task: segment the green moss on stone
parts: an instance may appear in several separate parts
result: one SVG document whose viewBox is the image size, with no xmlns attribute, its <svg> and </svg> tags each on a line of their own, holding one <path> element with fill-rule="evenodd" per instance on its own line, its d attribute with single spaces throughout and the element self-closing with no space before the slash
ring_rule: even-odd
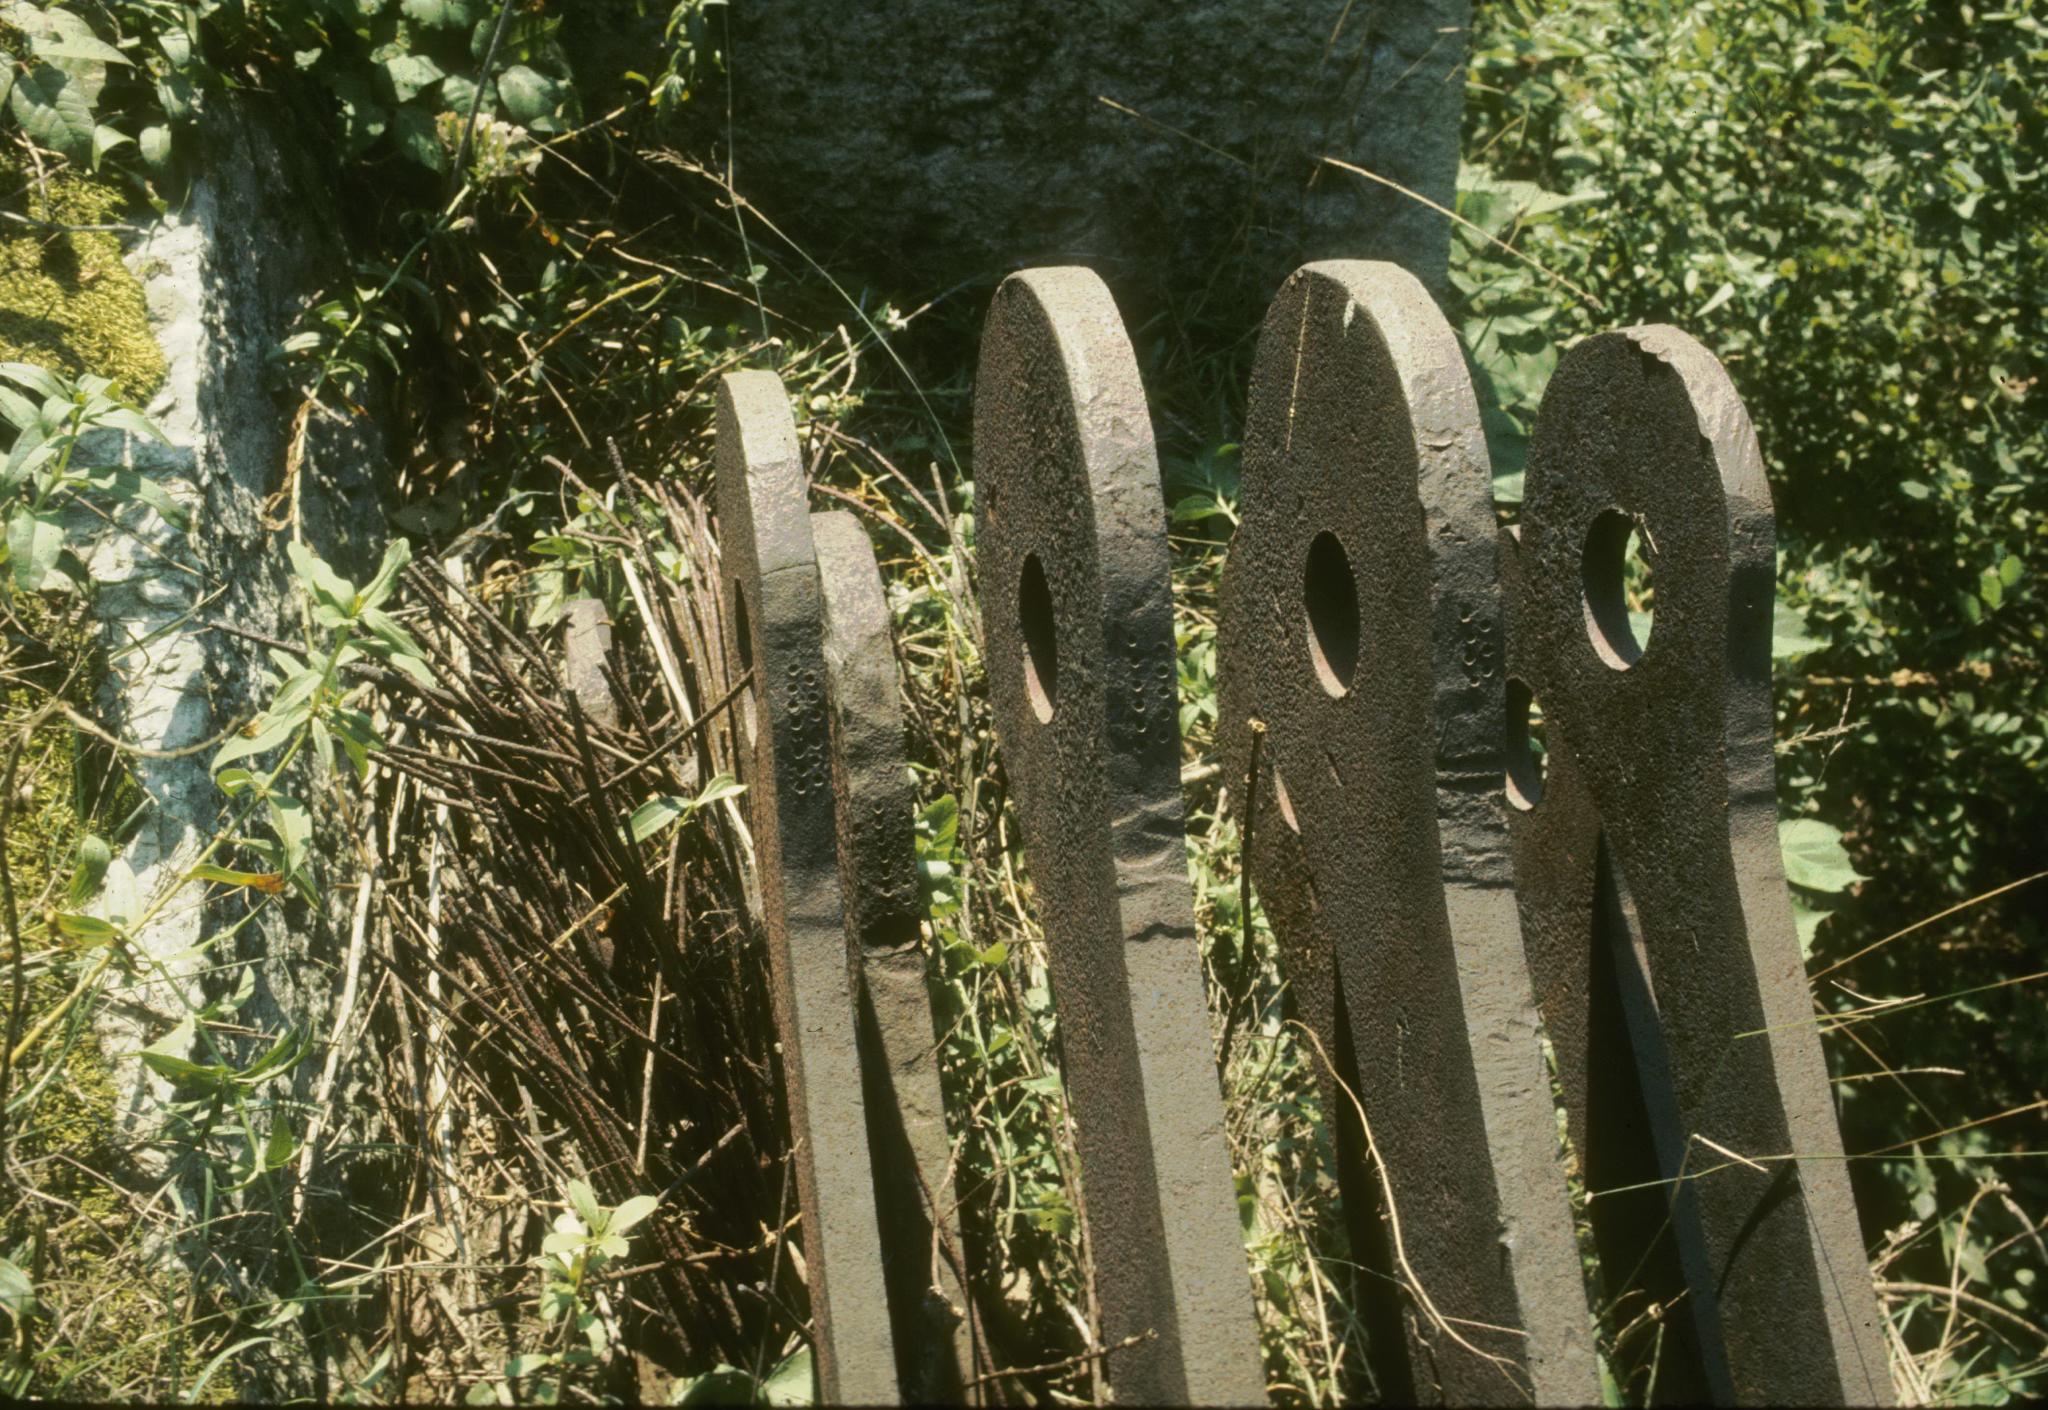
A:
<svg viewBox="0 0 2048 1410">
<path fill-rule="evenodd" d="M 104 231 L 61 231 L 8 222 L 0 239 L 0 360 L 32 362 L 75 376 L 86 373 L 109 377 L 132 401 L 145 402 L 162 383 L 167 367 L 151 329 L 142 286 L 124 265 L 118 235 Z M 59 225 L 99 225 L 118 220 L 126 208 L 126 196 L 109 182 L 63 174 L 39 185 L 19 169 L 0 162 L 0 180 L 7 188 L 26 187 L 12 204 L 33 219 Z"/>
<path fill-rule="evenodd" d="M 36 1293 L 44 1313 L 31 1324 L 32 1371 L 24 1388 L 30 1395 L 106 1401 L 135 1398 L 137 1388 L 194 1383 L 223 1327 L 209 1323 L 190 1335 L 164 1336 L 170 1314 L 197 1315 L 177 1303 L 190 1292 L 175 1275 L 151 1266 L 135 1228 L 131 1138 L 121 1130 L 115 1067 L 85 1013 L 82 1032 L 60 1023 L 44 1042 L 63 1054 L 60 1072 L 18 1117 L 15 1163 L 44 1198 L 17 1200 L 0 1222 L 0 1248 L 33 1265 L 32 1249 L 44 1245 Z M 55 714 L 33 731 L 22 751 L 16 805 L 3 843 L 16 895 L 23 906 L 62 897 L 82 837 L 130 813 L 143 795 L 118 761 Z M 107 669 L 96 627 L 63 602 L 23 593 L 13 601 L 18 646 L 11 679 L 0 683 L 0 720 L 17 725 L 47 701 L 46 683 L 69 679 L 68 700 L 88 704 Z M 35 975 L 28 985 L 26 1015 L 30 1024 L 64 998 L 77 976 L 68 969 Z M 0 1355 L 0 1374 L 21 1374 L 10 1348 Z M 206 1398 L 224 1398 L 228 1380 L 219 1377 Z"/>
</svg>

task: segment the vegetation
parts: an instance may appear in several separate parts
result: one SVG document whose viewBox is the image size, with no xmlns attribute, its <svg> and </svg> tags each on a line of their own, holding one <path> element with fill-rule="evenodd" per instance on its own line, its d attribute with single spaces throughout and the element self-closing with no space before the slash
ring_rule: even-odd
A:
<svg viewBox="0 0 2048 1410">
<path fill-rule="evenodd" d="M 3 833 L 11 1010 L 0 1065 L 7 1178 L 0 1204 L 0 1391 L 103 1399 L 308 1394 L 354 1399 L 804 1401 L 811 1383 L 763 960 L 745 905 L 704 510 L 712 388 L 726 369 L 772 366 L 792 390 L 819 497 L 862 513 L 884 557 L 905 672 L 946 1089 L 994 1373 L 1041 1400 L 1096 1392 L 1054 1006 L 980 676 L 965 372 L 985 290 L 845 289 L 725 179 L 716 0 L 20 0 L 0 6 L 0 343 L 7 535 Z M 1903 0 L 1722 0 L 1665 8 L 1592 0 L 1496 0 L 1478 14 L 1449 298 L 1487 401 L 1498 501 L 1511 515 L 1529 426 L 1557 351 L 1590 330 L 1675 321 L 1723 356 L 1757 421 L 1780 510 L 1780 771 L 1786 852 L 1826 1013 L 1846 1135 L 1906 1397 L 1956 1404 L 2040 1395 L 2048 1177 L 2040 1176 L 2039 892 L 2003 888 L 2043 873 L 2045 438 L 2041 435 L 2048 11 Z M 194 862 L 146 893 L 120 857 L 147 805 L 123 779 L 145 756 L 104 724 L 90 546 L 180 518 L 180 501 L 118 454 L 163 375 L 118 228 L 182 206 L 216 124 L 250 111 L 340 153 L 325 171 L 345 262 L 276 350 L 278 424 L 297 428 L 274 480 L 300 620 L 291 639 L 243 642 L 272 674 L 261 716 L 208 745 L 220 816 Z M 1264 917 L 1241 902 L 1238 819 L 1215 762 L 1214 598 L 1235 509 L 1243 330 L 1204 340 L 1139 328 L 1173 504 L 1191 877 L 1213 977 L 1244 1228 L 1275 1399 L 1323 1403 L 1368 1393 L 1312 1052 L 1287 1028 Z M 292 493 L 312 422 L 376 408 L 393 449 L 392 548 L 361 586 L 302 543 Z M 547 705 L 552 630 L 576 598 L 601 600 L 617 631 L 616 725 Z M 278 1011 L 234 937 L 281 912 L 336 978 L 332 1011 Z M 198 906 L 206 921 L 192 953 L 153 950 L 154 922 Z"/>
<path fill-rule="evenodd" d="M 2023 979 L 2043 952 L 2041 893 L 2010 892 L 1888 944 L 1907 925 L 2048 870 L 2042 769 L 2048 757 L 2047 608 L 2040 571 L 2048 535 L 2048 438 L 2040 433 L 2048 237 L 2048 125 L 2036 96 L 2048 74 L 2048 9 L 2036 5 L 1720 1 L 1661 11 L 1583 0 L 1492 5 L 1472 57 L 1456 283 L 1469 347 L 1496 400 L 1491 430 L 1503 499 L 1518 495 L 1521 447 L 1557 349 L 1587 331 L 1645 321 L 1678 323 L 1723 357 L 1757 424 L 1780 518 L 1779 764 L 1790 873 L 1806 905 L 1816 1002 L 1829 1013 L 1870 1015 L 1882 1002 L 1925 1000 L 1881 1021 L 1838 1029 L 1832 1050 L 1848 1149 L 1892 1154 L 1853 1168 L 1866 1223 L 1890 1287 L 1963 1287 L 2038 1325 L 2047 1188 L 2031 1156 L 2040 1147 L 2043 1034 Z M 1945 1330 L 1953 1299 L 1919 1294 L 1892 1298 L 1919 1365 L 1901 1385 L 1939 1398 L 1995 1398 L 2039 1383 L 2041 1344 L 1985 1324 L 1967 1347 Z M 1847 832 L 1848 857 L 1826 858 L 1827 828 Z"/>
</svg>

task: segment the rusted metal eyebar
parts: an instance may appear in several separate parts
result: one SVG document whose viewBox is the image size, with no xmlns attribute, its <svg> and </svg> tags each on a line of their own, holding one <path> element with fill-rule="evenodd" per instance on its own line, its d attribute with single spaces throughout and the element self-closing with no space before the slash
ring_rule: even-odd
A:
<svg viewBox="0 0 2048 1410">
<path fill-rule="evenodd" d="M 734 677 L 751 670 L 756 683 L 739 702 L 740 748 L 769 956 L 800 1203 L 819 1397 L 825 1403 L 893 1403 L 900 1398 L 857 1032 L 856 979 L 850 962 L 839 866 L 823 637 L 824 605 L 795 427 L 782 384 L 771 372 L 726 374 L 719 389 L 715 452 L 726 640 Z"/>
<path fill-rule="evenodd" d="M 1490 472 L 1477 404 L 1454 334 L 1419 282 L 1392 264 L 1329 261 L 1300 269 L 1280 291 L 1262 330 L 1247 410 L 1240 523 L 1227 566 L 1218 660 L 1231 780 L 1248 777 L 1252 721 L 1263 723 L 1251 872 L 1277 937 L 1296 1010 L 1335 1067 L 1323 1089 L 1338 1141 L 1344 1202 L 1366 1274 L 1356 1291 L 1368 1317 L 1371 1368 L 1383 1396 L 1395 1402 L 1590 1404 L 1599 1394 L 1589 1315 L 1530 981 L 1518 926 L 1500 781 L 1504 677 Z"/>
<path fill-rule="evenodd" d="M 1564 732 L 1542 707 L 1551 694 L 1549 670 L 1520 619 L 1526 598 L 1518 530 L 1501 532 L 1501 577 L 1508 629 L 1507 792 L 1523 938 L 1567 1116 L 1566 1129 L 1586 1187 L 1609 1324 L 1637 1330 L 1608 1349 L 1614 1372 L 1632 1399 L 1658 1404 L 1698 1404 L 1728 1397 L 1730 1387 L 1709 1377 L 1702 1347 L 1719 1343 L 1708 1302 L 1687 1298 L 1679 1242 L 1698 1243 L 1697 1209 L 1689 1197 L 1664 1185 L 1662 1175 L 1682 1159 L 1683 1135 L 1672 1100 L 1668 1064 L 1642 957 L 1640 930 L 1602 838 L 1601 820 Z"/>
<path fill-rule="evenodd" d="M 1072 1104 L 1103 1343 L 1147 1338 L 1106 1358 L 1105 1370 L 1119 1403 L 1263 1403 L 1265 1390 L 1186 868 L 1169 553 L 1156 455 L 1135 360 L 1107 289 L 1091 271 L 1064 267 L 1016 273 L 998 288 L 983 336 L 975 403 L 977 515 L 990 691 L 1049 951 L 1067 1091 Z"/>
<path fill-rule="evenodd" d="M 1609 1182 L 1632 1183 L 1649 1160 L 1677 1196 L 1667 1204 L 1698 1362 L 1694 1384 L 1722 1403 L 1877 1403 L 1891 1400 L 1888 1362 L 1780 859 L 1776 827 L 1770 667 L 1775 525 L 1754 430 L 1723 368 L 1699 343 L 1671 327 L 1646 327 L 1589 338 L 1562 359 L 1540 405 L 1513 568 L 1515 671 L 1543 705 L 1548 775 L 1537 797 L 1526 756 L 1515 788 L 1531 816 L 1515 826 L 1521 906 L 1577 1138 L 1584 1141 L 1598 1210 Z M 1652 574 L 1654 618 L 1647 644 L 1631 620 L 1622 563 L 1633 535 Z M 1637 1093 L 1602 1086 L 1621 1044 L 1624 1029 L 1642 1083 Z M 1598 1224 L 1604 1266 L 1610 1237 L 1627 1222 L 1618 1212 Z M 1629 1172 L 1617 1179 L 1595 1166 L 1611 1158 Z"/>
<path fill-rule="evenodd" d="M 916 795 L 905 754 L 905 732 L 889 612 L 873 550 L 858 520 L 837 510 L 810 516 L 824 607 L 824 650 L 842 891 L 856 974 L 869 1147 L 873 1156 L 885 1275 L 894 1318 L 899 1380 L 910 1404 L 960 1403 L 974 1381 L 979 1340 L 968 1294 L 954 1193 L 953 1163 L 936 1060 L 937 1037 L 929 995 L 921 927 L 924 911 L 915 848 Z"/>
</svg>

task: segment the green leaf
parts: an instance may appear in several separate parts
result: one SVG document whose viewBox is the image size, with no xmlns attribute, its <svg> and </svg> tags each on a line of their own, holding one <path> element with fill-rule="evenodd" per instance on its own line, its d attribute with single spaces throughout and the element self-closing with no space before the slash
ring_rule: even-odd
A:
<svg viewBox="0 0 2048 1410">
<path fill-rule="evenodd" d="M 440 91 L 440 104 L 443 109 L 459 114 L 466 120 L 476 101 L 479 85 L 464 75 L 452 74 L 444 79 Z"/>
<path fill-rule="evenodd" d="M 645 1195 L 629 1198 L 613 1210 L 606 1230 L 612 1233 L 623 1235 L 654 1212 L 660 1202 L 658 1196 Z"/>
<path fill-rule="evenodd" d="M 556 1227 L 543 1239 L 542 1254 L 559 1260 L 565 1268 L 569 1267 L 589 1236 L 574 1216 L 565 1214 L 556 1220 Z"/>
<path fill-rule="evenodd" d="M 282 888 L 282 877 L 276 872 L 257 873 L 237 870 L 207 863 L 194 866 L 188 873 L 188 879 L 213 882 L 236 887 L 252 888 L 273 893 Z"/>
<path fill-rule="evenodd" d="M 395 588 L 399 576 L 412 557 L 409 540 L 399 537 L 388 544 L 375 574 L 362 591 L 360 605 L 364 610 L 379 607 Z"/>
<path fill-rule="evenodd" d="M 1772 646 L 1773 659 L 1791 660 L 1823 646 L 1826 642 L 1807 633 L 1804 618 L 1787 604 L 1779 602 L 1774 609 Z"/>
<path fill-rule="evenodd" d="M 943 853 L 950 852 L 956 842 L 959 812 L 957 800 L 951 793 L 935 800 L 924 808 L 919 817 L 919 827 L 928 834 L 927 840 L 932 850 Z"/>
<path fill-rule="evenodd" d="M 190 66 L 193 56 L 193 37 L 187 30 L 173 27 L 164 30 L 157 35 L 158 47 L 173 69 L 182 69 Z"/>
<path fill-rule="evenodd" d="M 37 38 L 32 42 L 36 57 L 43 60 L 70 59 L 94 63 L 132 66 L 132 62 L 119 50 L 84 31 L 83 27 L 55 37 Z"/>
<path fill-rule="evenodd" d="M 58 443 L 52 440 L 40 429 L 31 428 L 20 433 L 4 465 L 0 467 L 0 492 L 12 491 L 24 482 L 28 476 L 57 453 Z"/>
<path fill-rule="evenodd" d="M 164 1035 L 146 1048 L 143 1052 L 177 1056 L 189 1051 L 196 1038 L 196 1029 L 192 1017 L 186 1016 Z"/>
<path fill-rule="evenodd" d="M 169 524 L 181 530 L 188 526 L 186 509 L 175 500 L 152 478 L 133 469 L 99 470 L 88 474 L 86 483 L 89 488 L 109 496 L 117 502 L 139 502 L 152 509 Z"/>
<path fill-rule="evenodd" d="M 362 615 L 362 622 L 376 638 L 376 644 L 363 642 L 374 652 L 379 644 L 395 655 L 423 660 L 424 654 L 418 643 L 405 628 L 387 614 L 375 609 L 368 609 Z"/>
<path fill-rule="evenodd" d="M 556 82 L 525 65 L 514 64 L 497 77 L 497 90 L 509 117 L 520 124 L 530 127 L 546 123 L 554 114 L 561 101 L 560 87 Z"/>
<path fill-rule="evenodd" d="M 807 1406 L 814 1403 L 815 1391 L 811 1349 L 807 1345 L 800 1347 L 781 1362 L 764 1380 L 761 1387 L 762 1397 L 769 1406 Z"/>
<path fill-rule="evenodd" d="M 1809 895 L 1794 886 L 1790 893 L 1796 933 L 1799 941 L 1802 959 L 1810 960 L 1820 924 L 1833 912 L 1829 909 L 1824 909 L 1810 904 Z"/>
<path fill-rule="evenodd" d="M 289 1163 L 298 1148 L 295 1135 L 288 1121 L 274 1120 L 269 1130 L 262 1154 L 262 1170 L 267 1173 L 280 1169 Z"/>
<path fill-rule="evenodd" d="M 61 913 L 56 916 L 56 926 L 59 933 L 67 938 L 80 941 L 90 945 L 108 944 L 117 938 L 120 932 L 114 925 L 100 918 L 74 913 Z"/>
<path fill-rule="evenodd" d="M 295 722 L 294 718 L 311 699 L 324 680 L 323 672 L 310 667 L 288 678 L 279 689 L 264 717 L 266 721 Z"/>
<path fill-rule="evenodd" d="M 234 1076 L 246 1085 L 254 1085 L 291 1068 L 303 1057 L 308 1047 L 307 1030 L 295 1027 L 276 1038 L 262 1056 Z"/>
<path fill-rule="evenodd" d="M 95 127 L 93 135 L 91 166 L 95 171 L 99 168 L 107 152 L 124 143 L 131 143 L 133 139 L 113 128 L 102 124 Z"/>
<path fill-rule="evenodd" d="M 310 737 L 315 756 L 322 774 L 331 774 L 335 768 L 334 735 L 324 722 L 317 717 L 310 722 Z"/>
<path fill-rule="evenodd" d="M 27 398 L 7 387 L 0 385 L 0 415 L 20 431 L 26 431 L 32 428 L 41 428 L 42 422 L 39 407 Z"/>
<path fill-rule="evenodd" d="M 135 437 L 167 445 L 171 443 L 167 434 L 148 417 L 130 406 L 116 406 L 92 417 L 93 424 L 118 430 Z"/>
<path fill-rule="evenodd" d="M 34 364 L 19 362 L 0 362 L 0 377 L 31 389 L 47 400 L 58 400 L 68 403 L 72 395 L 72 388 L 54 373 Z"/>
<path fill-rule="evenodd" d="M 535 588 L 529 611 L 529 628 L 535 631 L 543 629 L 561 618 L 570 600 L 567 591 L 567 575 L 559 570 L 549 569 L 534 574 Z"/>
<path fill-rule="evenodd" d="M 689 799 L 676 795 L 656 795 L 639 806 L 629 818 L 627 832 L 634 843 L 642 842 L 655 835 L 685 815 L 689 809 Z"/>
<path fill-rule="evenodd" d="M 36 512 L 25 504 L 17 509 L 8 526 L 7 545 L 14 584 L 22 591 L 33 592 L 41 589 L 64 549 L 65 539 L 60 516 L 53 511 Z"/>
<path fill-rule="evenodd" d="M 163 1037 L 140 1053 L 139 1057 L 144 1064 L 171 1083 L 216 1092 L 228 1089 L 232 1084 L 232 1074 L 222 1065 L 197 1063 L 182 1055 L 190 1050 L 196 1036 L 194 1021 L 188 1015 Z"/>
<path fill-rule="evenodd" d="M 341 742 L 359 779 L 366 778 L 370 752 L 382 747 L 373 718 L 366 712 L 354 708 L 337 706 L 331 710 L 329 716 L 335 737 Z"/>
<path fill-rule="evenodd" d="M 357 595 L 354 586 L 335 572 L 324 559 L 300 542 L 295 541 L 287 546 L 287 555 L 300 581 L 313 594 L 347 616 L 355 611 Z"/>
<path fill-rule="evenodd" d="M 753 1406 L 759 1403 L 758 1389 L 754 1378 L 745 1371 L 728 1365 L 720 1364 L 702 1375 L 678 1381 L 672 1389 L 669 1403 L 674 1406 Z"/>
<path fill-rule="evenodd" d="M 735 779 L 732 775 L 722 773 L 713 777 L 690 802 L 690 808 L 693 812 L 732 797 L 738 796 L 746 792 L 746 786 Z"/>
<path fill-rule="evenodd" d="M 298 800 L 287 795 L 272 793 L 266 800 L 273 828 L 283 848 L 284 870 L 287 874 L 301 871 L 311 839 L 311 820 L 305 805 Z"/>
<path fill-rule="evenodd" d="M 0 1311 L 4 1311 L 17 1326 L 35 1313 L 37 1304 L 34 1285 L 27 1273 L 10 1259 L 0 1256 Z"/>
<path fill-rule="evenodd" d="M 581 1180 L 572 1179 L 566 1185 L 566 1195 L 568 1203 L 587 1229 L 595 1231 L 604 1227 L 606 1211 L 589 1185 Z"/>
<path fill-rule="evenodd" d="M 1840 894 L 1865 878 L 1854 869 L 1842 844 L 1840 830 L 1815 818 L 1798 818 L 1782 821 L 1779 826 L 1780 843 L 1787 879 L 1795 885 L 1823 894 Z"/>
<path fill-rule="evenodd" d="M 466 27 L 475 22 L 476 0 L 402 0 L 402 13 L 409 19 L 426 26 L 436 28 Z"/>
<path fill-rule="evenodd" d="M 40 145 L 80 161 L 90 156 L 96 124 L 91 103 L 80 80 L 54 66 L 44 64 L 17 75 L 8 97 L 9 107 L 24 130 Z"/>
<path fill-rule="evenodd" d="M 441 143 L 435 118 L 417 107 L 403 107 L 395 112 L 391 126 L 391 134 L 400 151 L 419 166 L 436 173 L 446 172 L 451 158 Z"/>
<path fill-rule="evenodd" d="M 404 53 L 384 60 L 381 64 L 395 99 L 400 104 L 408 103 L 420 93 L 440 80 L 444 75 L 440 67 L 424 54 Z"/>
<path fill-rule="evenodd" d="M 156 85 L 156 95 L 166 118 L 174 123 L 188 120 L 195 115 L 197 91 L 191 79 L 182 74 L 173 72 L 160 78 Z"/>
<path fill-rule="evenodd" d="M 105 840 L 93 834 L 88 834 L 79 841 L 78 857 L 67 891 L 69 902 L 74 906 L 83 905 L 98 889 L 112 861 L 112 850 Z"/>
<path fill-rule="evenodd" d="M 744 792 L 746 787 L 728 774 L 720 774 L 711 779 L 693 799 L 677 795 L 655 795 L 637 808 L 628 821 L 627 832 L 636 844 L 657 834 L 668 826 L 706 807 Z"/>
</svg>

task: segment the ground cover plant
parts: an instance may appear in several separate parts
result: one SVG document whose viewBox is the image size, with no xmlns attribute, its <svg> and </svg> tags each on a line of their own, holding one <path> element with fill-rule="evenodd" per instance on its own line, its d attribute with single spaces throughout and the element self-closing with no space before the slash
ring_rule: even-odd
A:
<svg viewBox="0 0 2048 1410">
<path fill-rule="evenodd" d="M 994 1381 L 1012 1397 L 1089 1401 L 1100 1389 L 1051 994 L 979 660 L 967 369 L 987 292 L 848 285 L 727 178 L 718 3 L 530 0 L 70 0 L 2 6 L 0 412 L 5 418 L 4 888 L 8 973 L 0 1207 L 0 1390 L 73 1399 L 807 1400 L 804 1287 L 758 932 L 745 921 L 744 848 L 705 494 L 712 394 L 722 371 L 769 366 L 791 387 L 819 507 L 854 508 L 879 547 L 901 645 L 945 1082 Z M 1902 1397 L 1938 1404 L 2038 1396 L 2044 1371 L 2041 976 L 2043 681 L 2041 352 L 2048 216 L 2042 193 L 2048 22 L 2041 5 L 1725 0 L 1675 8 L 1590 0 L 1504 0 L 1478 6 L 1447 301 L 1487 401 L 1498 501 L 1511 518 L 1529 420 L 1558 350 L 1586 331 L 1676 321 L 1724 357 L 1757 422 L 1780 511 L 1779 757 L 1785 841 Z M 346 263 L 275 350 L 277 418 L 297 433 L 273 506 L 298 618 L 284 637 L 248 642 L 273 673 L 260 716 L 207 743 L 220 816 L 202 863 L 160 896 L 122 894 L 138 750 L 103 718 L 109 661 L 83 556 L 179 506 L 104 450 L 108 435 L 143 436 L 162 360 L 135 337 L 141 294 L 116 266 L 122 230 L 178 205 L 204 164 L 202 111 L 254 99 L 329 155 Z M 1153 396 L 1174 531 L 1190 874 L 1209 967 L 1243 1224 L 1273 1399 L 1292 1404 L 1370 1396 L 1312 1051 L 1295 1037 L 1258 902 L 1241 885 L 1239 816 L 1216 758 L 1215 591 L 1235 515 L 1244 333 L 1169 311 L 1132 331 Z M 389 549 L 354 578 L 302 544 L 291 491 L 309 424 L 379 405 L 394 456 Z M 272 912 L 337 916 L 333 1007 L 258 1020 L 231 936 Z M 558 632 L 577 599 L 599 600 L 614 625 L 618 720 L 584 720 L 553 689 Z M 155 912 L 202 905 L 218 938 L 167 975 L 136 941 Z M 1603 1318 L 1607 1351 L 1655 1328 Z M 144 1107 L 116 1111 L 140 1064 Z"/>
</svg>

